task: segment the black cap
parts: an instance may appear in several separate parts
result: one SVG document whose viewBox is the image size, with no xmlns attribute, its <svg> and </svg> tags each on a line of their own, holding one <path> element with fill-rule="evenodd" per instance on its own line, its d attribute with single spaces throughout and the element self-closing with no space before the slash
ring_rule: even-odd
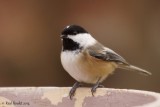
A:
<svg viewBox="0 0 160 107">
<path fill-rule="evenodd" d="M 74 35 L 82 33 L 88 33 L 85 29 L 80 26 L 76 25 L 70 25 L 66 27 L 65 27 L 61 34 L 64 35 Z"/>
</svg>

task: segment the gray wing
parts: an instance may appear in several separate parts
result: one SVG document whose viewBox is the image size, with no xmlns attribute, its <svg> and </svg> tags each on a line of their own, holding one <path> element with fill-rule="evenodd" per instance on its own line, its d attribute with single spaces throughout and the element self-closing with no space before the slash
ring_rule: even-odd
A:
<svg viewBox="0 0 160 107">
<path fill-rule="evenodd" d="M 104 61 L 117 62 L 115 63 L 122 64 L 129 65 L 125 59 L 113 51 L 112 50 L 108 50 L 106 49 L 105 51 L 105 49 L 101 51 L 96 51 L 92 49 L 89 49 L 88 51 L 91 56 Z"/>
<path fill-rule="evenodd" d="M 89 55 L 97 59 L 105 61 L 115 62 L 118 66 L 118 68 L 126 69 L 127 70 L 139 72 L 139 73 L 147 75 L 151 75 L 151 73 L 145 70 L 135 66 L 131 65 L 122 57 L 113 51 L 109 49 L 105 49 L 96 47 L 95 47 L 88 49 L 88 51 Z"/>
<path fill-rule="evenodd" d="M 88 54 L 93 57 L 100 60 L 114 62 L 118 65 L 118 68 L 120 68 L 132 71 L 136 71 L 143 74 L 147 75 L 151 75 L 151 73 L 145 70 L 135 66 L 131 65 L 122 57 L 115 52 L 107 48 L 105 48 L 104 50 L 103 45 L 99 44 L 88 48 L 87 51 L 88 49 Z"/>
</svg>

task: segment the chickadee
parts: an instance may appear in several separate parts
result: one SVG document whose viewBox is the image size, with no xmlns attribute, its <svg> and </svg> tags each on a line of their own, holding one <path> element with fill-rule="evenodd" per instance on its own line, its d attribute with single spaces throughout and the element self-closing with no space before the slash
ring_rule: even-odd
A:
<svg viewBox="0 0 160 107">
<path fill-rule="evenodd" d="M 147 75 L 151 75 L 151 73 L 145 70 L 129 64 L 125 59 L 118 54 L 112 50 L 104 46 L 91 36 L 92 35 L 85 30 L 85 29 L 80 26 L 76 25 L 72 25 L 65 27 L 61 34 L 62 43 L 63 43 L 61 54 L 61 62 L 65 70 L 77 81 L 73 86 L 69 94 L 71 100 L 76 90 L 81 84 L 81 83 L 85 83 L 94 84 L 91 90 L 92 94 L 95 92 L 98 87 L 101 87 L 100 83 L 105 80 L 108 76 L 110 74 L 117 68 L 128 69 L 126 70 L 136 71 Z"/>
</svg>

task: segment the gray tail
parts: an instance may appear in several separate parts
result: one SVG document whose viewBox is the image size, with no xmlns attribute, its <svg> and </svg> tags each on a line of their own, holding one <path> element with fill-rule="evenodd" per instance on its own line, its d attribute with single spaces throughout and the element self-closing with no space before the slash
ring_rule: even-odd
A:
<svg viewBox="0 0 160 107">
<path fill-rule="evenodd" d="M 138 67 L 131 65 L 118 65 L 118 68 L 127 69 L 125 70 L 135 71 L 141 74 L 143 74 L 147 76 L 150 75 L 152 75 L 152 73 Z"/>
</svg>

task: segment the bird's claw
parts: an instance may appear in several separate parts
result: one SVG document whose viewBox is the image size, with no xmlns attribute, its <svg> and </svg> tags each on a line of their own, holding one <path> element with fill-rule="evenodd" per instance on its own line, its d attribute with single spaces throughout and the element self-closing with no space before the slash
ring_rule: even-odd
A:
<svg viewBox="0 0 160 107">
<path fill-rule="evenodd" d="M 92 87 L 91 92 L 93 97 L 94 96 L 94 92 L 95 93 L 97 88 L 104 88 L 104 86 L 102 85 L 96 84 Z"/>
<path fill-rule="evenodd" d="M 74 89 L 72 88 L 69 93 L 69 96 L 72 101 L 72 99 L 75 93 L 76 89 Z"/>
<path fill-rule="evenodd" d="M 81 86 L 83 85 L 78 82 L 76 82 L 71 89 L 69 93 L 69 96 L 71 100 L 72 100 L 72 99 L 75 94 L 76 89 Z"/>
</svg>

